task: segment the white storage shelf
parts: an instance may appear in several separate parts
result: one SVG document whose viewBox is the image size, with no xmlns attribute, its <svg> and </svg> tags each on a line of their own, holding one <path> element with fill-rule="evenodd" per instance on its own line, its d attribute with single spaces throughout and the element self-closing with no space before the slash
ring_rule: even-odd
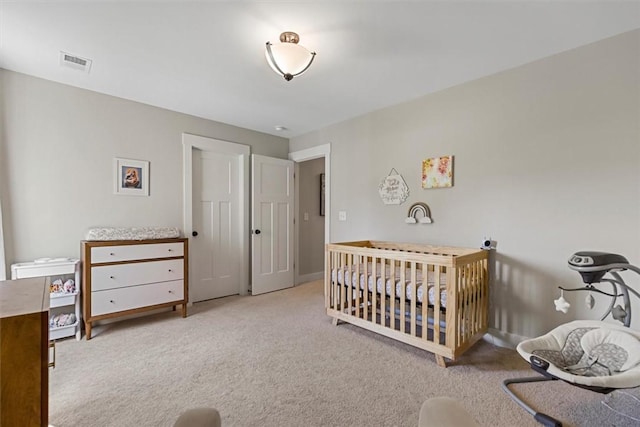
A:
<svg viewBox="0 0 640 427">
<path fill-rule="evenodd" d="M 39 262 L 32 262 L 13 264 L 11 268 L 12 279 L 18 279 L 34 277 L 49 277 L 52 284 L 55 279 L 60 279 L 64 282 L 68 279 L 73 279 L 75 283 L 75 292 L 71 293 L 60 292 L 58 293 L 50 293 L 50 317 L 57 314 L 68 313 L 66 314 L 74 313 L 77 321 L 72 324 L 59 327 L 50 327 L 49 334 L 49 339 L 52 340 L 63 338 L 75 335 L 77 340 L 81 340 L 81 326 L 80 293 L 81 286 L 80 279 L 80 263 L 78 259 L 55 259 Z"/>
</svg>

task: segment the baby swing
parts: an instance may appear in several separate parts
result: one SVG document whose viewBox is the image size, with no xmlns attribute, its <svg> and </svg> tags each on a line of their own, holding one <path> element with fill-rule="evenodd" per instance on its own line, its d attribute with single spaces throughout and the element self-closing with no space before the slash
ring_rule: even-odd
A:
<svg viewBox="0 0 640 427">
<path fill-rule="evenodd" d="M 640 294 L 626 284 L 618 273 L 619 271 L 630 270 L 640 274 L 640 268 L 629 264 L 626 258 L 620 255 L 600 252 L 576 252 L 568 261 L 569 268 L 579 272 L 586 286 L 574 289 L 561 288 L 561 297 L 554 301 L 557 310 L 566 313 L 570 305 L 563 297 L 563 291 L 589 291 L 585 301 L 590 309 L 594 306 L 594 300 L 591 291 L 611 297 L 611 302 L 600 321 L 573 321 L 559 326 L 542 336 L 521 342 L 517 347 L 519 354 L 530 363 L 532 369 L 543 376 L 508 379 L 504 380 L 502 388 L 512 399 L 533 416 L 538 422 L 547 426 L 562 426 L 561 422 L 543 413 L 537 412 L 512 392 L 508 386 L 512 384 L 544 381 L 560 379 L 573 385 L 606 394 L 621 388 L 631 388 L 640 386 L 640 333 L 629 328 L 631 317 L 630 292 L 640 299 Z M 610 283 L 612 287 L 611 294 L 596 288 L 593 283 Z M 609 314 L 625 326 L 603 322 Z M 621 297 L 624 307 L 615 304 L 616 300 Z"/>
</svg>

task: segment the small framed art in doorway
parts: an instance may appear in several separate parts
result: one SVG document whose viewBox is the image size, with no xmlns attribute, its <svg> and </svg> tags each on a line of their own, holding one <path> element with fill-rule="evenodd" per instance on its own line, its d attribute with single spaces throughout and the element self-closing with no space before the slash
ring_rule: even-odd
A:
<svg viewBox="0 0 640 427">
<path fill-rule="evenodd" d="M 325 216 L 325 173 L 321 173 L 320 176 L 320 216 Z"/>
</svg>

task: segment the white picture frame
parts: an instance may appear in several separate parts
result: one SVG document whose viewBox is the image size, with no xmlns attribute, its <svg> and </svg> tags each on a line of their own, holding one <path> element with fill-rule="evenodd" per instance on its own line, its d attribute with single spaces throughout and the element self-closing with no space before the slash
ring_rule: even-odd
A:
<svg viewBox="0 0 640 427">
<path fill-rule="evenodd" d="M 114 194 L 119 195 L 149 196 L 149 161 L 145 161 L 122 158 L 114 158 L 113 164 L 114 166 Z"/>
</svg>

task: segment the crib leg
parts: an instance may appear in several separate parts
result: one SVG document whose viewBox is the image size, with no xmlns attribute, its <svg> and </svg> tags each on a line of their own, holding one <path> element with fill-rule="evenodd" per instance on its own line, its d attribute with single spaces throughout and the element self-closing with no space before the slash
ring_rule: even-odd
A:
<svg viewBox="0 0 640 427">
<path fill-rule="evenodd" d="M 445 359 L 443 356 L 436 354 L 435 356 L 437 364 L 441 367 L 445 368 L 447 367 Z"/>
<path fill-rule="evenodd" d="M 332 320 L 332 324 L 335 326 L 337 326 L 339 321 L 337 318 L 333 318 Z"/>
</svg>

